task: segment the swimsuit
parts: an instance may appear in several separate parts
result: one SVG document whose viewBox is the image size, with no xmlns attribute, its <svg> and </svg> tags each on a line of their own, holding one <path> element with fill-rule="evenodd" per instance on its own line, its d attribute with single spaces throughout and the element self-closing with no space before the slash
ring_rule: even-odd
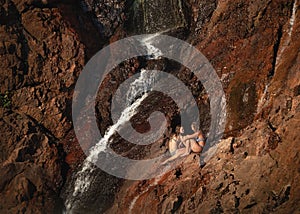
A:
<svg viewBox="0 0 300 214">
<path fill-rule="evenodd" d="M 206 139 L 197 137 L 196 140 L 196 142 L 202 142 L 200 141 L 205 142 L 205 140 Z"/>
<path fill-rule="evenodd" d="M 205 147 L 201 145 L 200 146 L 199 142 L 204 142 L 205 145 L 205 139 L 203 138 L 196 137 L 198 138 L 195 139 L 199 146 L 203 148 Z"/>
</svg>

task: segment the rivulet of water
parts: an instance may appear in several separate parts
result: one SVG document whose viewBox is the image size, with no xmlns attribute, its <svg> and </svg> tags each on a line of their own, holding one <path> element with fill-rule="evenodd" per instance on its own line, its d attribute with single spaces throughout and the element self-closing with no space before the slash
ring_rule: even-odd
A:
<svg viewBox="0 0 300 214">
<path fill-rule="evenodd" d="M 149 75 L 146 71 L 142 69 L 138 78 L 130 84 L 129 89 L 126 95 L 127 102 L 126 103 L 126 108 L 122 112 L 119 118 L 116 123 L 109 127 L 106 132 L 102 139 L 94 146 L 90 149 L 88 157 L 84 161 L 80 170 L 76 173 L 75 177 L 75 181 L 72 193 L 68 197 L 65 203 L 66 213 L 73 213 L 73 209 L 76 208 L 76 204 L 77 200 L 80 200 L 81 195 L 89 190 L 92 182 L 94 178 L 93 173 L 97 167 L 92 163 L 96 163 L 98 159 L 98 155 L 102 152 L 108 152 L 107 149 L 109 142 L 113 141 L 113 135 L 127 122 L 137 113 L 138 108 L 148 95 L 147 91 L 150 91 L 153 84 L 155 80 L 155 77 Z"/>
</svg>

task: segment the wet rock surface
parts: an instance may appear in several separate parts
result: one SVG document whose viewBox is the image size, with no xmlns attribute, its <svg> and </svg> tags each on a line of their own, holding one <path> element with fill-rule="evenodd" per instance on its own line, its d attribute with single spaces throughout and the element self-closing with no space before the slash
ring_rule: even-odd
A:
<svg viewBox="0 0 300 214">
<path fill-rule="evenodd" d="M 226 94 L 228 115 L 224 139 L 218 144 L 217 151 L 204 167 L 199 168 L 199 157 L 193 154 L 176 162 L 177 167 L 158 178 L 144 181 L 122 181 L 99 171 L 96 185 L 101 186 L 91 194 L 98 195 L 98 199 L 85 198 L 82 202 L 82 209 L 91 212 L 101 209 L 109 213 L 293 213 L 299 212 L 300 190 L 299 181 L 299 131 L 300 114 L 299 83 L 300 16 L 297 1 L 243 1 L 189 0 L 187 8 L 190 13 L 185 17 L 189 31 L 187 41 L 197 47 L 211 62 L 222 82 Z M 105 44 L 124 38 L 127 34 L 123 24 L 126 19 L 126 1 L 63 1 L 1 0 L 0 5 L 0 57 L 1 61 L 0 88 L 0 142 L 0 213 L 60 213 L 63 207 L 62 194 L 73 181 L 72 175 L 77 170 L 85 157 L 72 128 L 71 107 L 72 95 L 77 78 L 87 60 Z M 153 95 L 140 111 L 140 115 L 132 119 L 133 126 L 141 132 L 148 131 L 147 110 L 154 104 L 158 110 L 167 111 L 169 129 L 164 138 L 153 145 L 142 148 L 126 144 L 119 136 L 113 146 L 116 151 L 131 158 L 141 159 L 165 153 L 170 132 L 178 122 L 178 111 L 167 97 L 163 99 L 165 105 Z M 119 84 L 143 67 L 163 69 L 165 63 L 148 62 L 135 58 L 127 61 L 115 69 L 105 81 L 98 95 L 96 109 L 99 128 L 102 133 L 111 125 L 110 110 L 111 94 L 115 92 Z M 189 85 L 200 107 L 202 129 L 207 133 L 209 125 L 209 97 L 188 71 L 173 64 L 167 64 L 167 70 Z M 83 132 L 89 129 L 88 121 L 83 127 Z M 95 206 L 86 206 L 91 200 Z"/>
<path fill-rule="evenodd" d="M 180 31 L 188 32 L 188 24 L 186 20 L 186 14 L 185 2 L 180 0 L 162 1 L 158 0 L 150 1 L 139 0 L 129 1 L 132 4 L 127 6 L 131 9 L 129 9 L 129 20 L 127 21 L 128 25 L 127 27 L 130 32 L 137 34 L 148 34 L 160 32 L 164 32 L 175 33 L 179 34 Z"/>
<path fill-rule="evenodd" d="M 105 37 L 111 37 L 115 32 L 117 28 L 122 26 L 122 25 L 125 20 L 125 11 L 126 1 L 122 0 L 81 0 L 80 3 L 82 8 L 85 13 L 89 13 L 90 14 L 95 25 L 101 34 Z"/>
<path fill-rule="evenodd" d="M 295 213 L 299 212 L 299 186 L 296 182 L 299 178 L 298 159 L 299 147 L 298 143 L 299 121 L 299 98 L 296 92 L 299 81 L 299 45 L 295 38 L 299 33 L 299 13 L 296 9 L 293 16 L 293 4 L 284 1 L 268 2 L 254 2 L 248 3 L 236 1 L 225 2 L 221 1 L 192 1 L 191 6 L 196 15 L 191 22 L 194 29 L 189 38 L 210 60 L 221 78 L 227 97 L 229 115 L 225 135 L 227 139 L 219 143 L 215 155 L 206 164 L 203 168 L 199 168 L 199 156 L 191 155 L 177 162 L 177 168 L 168 172 L 164 176 L 151 180 L 136 182 L 131 181 L 125 182 L 116 198 L 114 205 L 107 213 L 117 213 L 121 210 L 126 213 L 237 213 L 283 213 L 288 212 Z M 289 130 L 294 130 L 292 134 Z M 294 22 L 290 21 L 295 18 Z"/>
</svg>

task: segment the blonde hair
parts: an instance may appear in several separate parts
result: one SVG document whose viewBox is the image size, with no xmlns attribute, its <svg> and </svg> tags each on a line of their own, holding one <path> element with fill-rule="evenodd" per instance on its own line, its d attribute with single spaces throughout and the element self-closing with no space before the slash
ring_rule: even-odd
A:
<svg viewBox="0 0 300 214">
<path fill-rule="evenodd" d="M 193 130 L 198 131 L 199 131 L 199 127 L 197 127 L 197 123 L 196 122 L 192 122 L 191 127 Z"/>
</svg>

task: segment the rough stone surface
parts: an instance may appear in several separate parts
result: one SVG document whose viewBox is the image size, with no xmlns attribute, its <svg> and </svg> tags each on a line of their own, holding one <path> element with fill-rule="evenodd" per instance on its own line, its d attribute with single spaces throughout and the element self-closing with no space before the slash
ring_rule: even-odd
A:
<svg viewBox="0 0 300 214">
<path fill-rule="evenodd" d="M 116 29 L 122 25 L 125 19 L 125 5 L 126 1 L 122 0 L 80 0 L 80 3 L 82 8 L 84 12 L 92 14 L 91 15 L 91 17 L 95 25 L 101 34 L 105 37 L 110 37 L 114 34 Z"/>
<path fill-rule="evenodd" d="M 66 178 L 67 166 L 65 160 L 65 153 L 63 149 L 63 144 L 59 143 L 72 127 L 71 118 L 71 98 L 76 79 L 83 66 L 85 59 L 84 47 L 77 35 L 69 25 L 64 21 L 59 8 L 39 1 L 17 1 L 5 0 L 0 2 L 0 54 L 1 66 L 0 82 L 1 104 L 0 108 L 1 140 L 0 170 L 1 170 L 0 213 L 57 213 L 62 209 L 63 203 L 59 195 Z"/>
<path fill-rule="evenodd" d="M 231 0 L 227 1 L 205 0 L 189 0 L 187 20 L 189 31 L 187 41 L 194 45 L 210 60 L 221 80 L 226 94 L 228 114 L 226 132 L 214 155 L 203 168 L 199 168 L 199 157 L 193 154 L 174 163 L 178 165 L 174 170 L 168 171 L 161 177 L 145 181 L 122 181 L 99 172 L 98 189 L 93 189 L 93 194 L 98 195 L 100 200 L 85 198 L 82 206 L 93 210 L 97 209 L 97 203 L 103 203 L 98 206 L 110 213 L 299 213 L 300 189 L 299 125 L 300 119 L 300 81 L 299 77 L 300 63 L 300 13 L 294 1 L 278 0 L 254 1 Z M 72 177 L 85 157 L 78 143 L 72 127 L 71 108 L 72 96 L 76 80 L 88 59 L 105 45 L 128 35 L 122 24 L 126 18 L 124 1 L 100 1 L 98 5 L 92 0 L 79 1 L 39 0 L 0 0 L 0 125 L 1 129 L 0 136 L 0 213 L 60 213 L 64 202 L 59 196 L 75 181 Z M 188 71 L 175 64 L 163 62 L 146 62 L 138 57 L 127 61 L 115 68 L 105 80 L 98 95 L 96 109 L 99 128 L 102 133 L 111 125 L 110 108 L 111 94 L 117 90 L 118 84 L 145 67 L 152 69 L 166 69 L 186 83 L 196 97 L 200 109 L 202 129 L 207 133 L 210 121 L 209 110 L 209 97 Z M 173 103 L 166 98 L 159 100 L 154 93 L 131 123 L 141 133 L 150 129 L 147 121 L 148 109 L 154 106 L 167 114 L 169 128 L 163 139 L 151 146 L 144 148 L 127 144 L 117 135 L 111 147 L 130 158 L 140 159 L 164 153 L 167 149 L 167 140 L 171 131 L 179 121 L 177 108 L 172 107 Z M 82 135 L 90 128 L 88 123 L 82 125 Z M 87 206 L 90 201 L 97 202 L 91 207 Z"/>
<path fill-rule="evenodd" d="M 225 135 L 227 139 L 221 141 L 213 158 L 209 160 L 203 168 L 199 168 L 197 156 L 191 155 L 177 163 L 177 168 L 168 172 L 163 176 L 152 180 L 136 182 L 130 181 L 126 182 L 116 197 L 114 205 L 107 213 L 117 213 L 121 210 L 125 213 L 276 213 L 299 213 L 300 188 L 298 183 L 299 177 L 299 96 L 298 92 L 299 80 L 299 44 L 298 40 L 300 27 L 299 10 L 296 10 L 294 25 L 291 25 L 293 3 L 284 1 L 254 1 L 250 2 L 238 1 L 191 1 L 193 12 L 191 23 L 195 30 L 190 36 L 189 40 L 201 50 L 213 64 L 222 80 L 227 97 L 229 115 Z"/>
</svg>

